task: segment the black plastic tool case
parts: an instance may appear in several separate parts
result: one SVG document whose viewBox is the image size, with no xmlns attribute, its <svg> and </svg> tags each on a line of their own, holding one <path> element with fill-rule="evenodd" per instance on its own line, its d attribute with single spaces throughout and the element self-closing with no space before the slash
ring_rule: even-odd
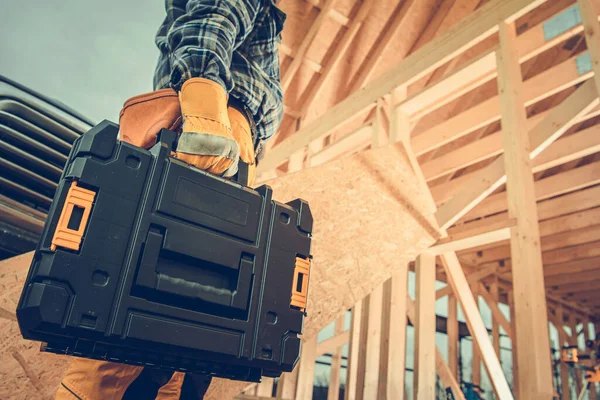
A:
<svg viewBox="0 0 600 400">
<path fill-rule="evenodd" d="M 293 303 L 292 296 L 306 300 L 312 224 L 312 216 L 307 203 L 299 199 L 284 205 L 274 201 L 268 185 L 253 189 L 205 173 L 169 156 L 175 133 L 163 130 L 159 142 L 148 151 L 117 140 L 118 126 L 105 120 L 75 141 L 52 204 L 17 310 L 18 322 L 24 338 L 44 342 L 43 350 L 58 353 L 250 381 L 292 370 L 299 356 L 304 310 L 303 304 Z M 63 241 L 78 241 L 71 250 Z M 74 190 L 83 190 L 80 203 Z M 65 212 L 69 221 L 58 221 Z"/>
</svg>

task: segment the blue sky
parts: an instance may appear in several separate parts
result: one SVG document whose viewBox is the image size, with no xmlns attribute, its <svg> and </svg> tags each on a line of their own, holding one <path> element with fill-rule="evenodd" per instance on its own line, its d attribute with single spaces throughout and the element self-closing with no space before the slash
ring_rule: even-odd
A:
<svg viewBox="0 0 600 400">
<path fill-rule="evenodd" d="M 30 0 L 25 2 L 3 2 L 0 14 L 0 74 L 5 76 L 48 96 L 57 99 L 96 122 L 104 118 L 116 121 L 123 102 L 129 97 L 152 90 L 152 76 L 158 52 L 154 44 L 154 35 L 164 16 L 164 0 L 104 0 L 100 1 L 82 0 Z"/>
</svg>

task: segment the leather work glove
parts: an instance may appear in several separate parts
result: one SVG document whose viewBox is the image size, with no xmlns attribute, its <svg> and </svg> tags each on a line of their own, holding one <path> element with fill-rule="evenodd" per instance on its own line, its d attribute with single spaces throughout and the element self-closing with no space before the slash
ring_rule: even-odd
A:
<svg viewBox="0 0 600 400">
<path fill-rule="evenodd" d="M 248 173 L 250 187 L 254 183 L 255 171 L 255 156 L 250 125 L 243 113 L 232 107 L 227 107 L 227 93 L 218 83 L 202 78 L 194 78 L 185 82 L 179 95 L 172 89 L 164 89 L 134 97 L 126 101 L 120 114 L 120 139 L 146 149 L 156 144 L 156 137 L 162 127 L 178 133 L 183 123 L 183 132 L 179 138 L 176 151 L 176 157 L 205 171 L 225 177 L 231 177 L 237 173 L 239 158 L 250 166 Z"/>
<path fill-rule="evenodd" d="M 120 113 L 119 124 L 120 122 L 120 138 L 121 140 L 142 148 L 149 148 L 156 144 L 156 139 L 158 134 L 162 128 L 168 129 L 176 132 L 180 131 L 182 120 L 181 112 L 177 93 L 172 89 L 164 89 L 136 96 L 131 98 L 126 101 Z"/>
<path fill-rule="evenodd" d="M 227 107 L 228 96 L 225 90 L 218 83 L 202 78 L 191 78 L 184 83 L 179 94 L 180 101 L 183 118 L 183 131 L 179 139 L 175 155 L 180 159 L 208 172 L 225 177 L 233 177 L 237 172 L 240 158 L 250 166 L 254 166 L 254 151 L 249 123 L 243 114 L 232 107 Z M 249 177 L 255 172 L 249 170 Z"/>
</svg>

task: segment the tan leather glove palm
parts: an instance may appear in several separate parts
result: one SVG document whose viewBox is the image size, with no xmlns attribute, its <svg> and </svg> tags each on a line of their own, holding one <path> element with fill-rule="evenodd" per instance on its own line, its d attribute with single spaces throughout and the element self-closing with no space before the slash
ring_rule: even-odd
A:
<svg viewBox="0 0 600 400">
<path fill-rule="evenodd" d="M 218 83 L 202 78 L 194 78 L 185 82 L 182 87 L 179 96 L 183 118 L 183 131 L 179 139 L 176 152 L 178 158 L 208 172 L 226 177 L 230 177 L 236 174 L 240 153 L 240 147 L 233 135 L 227 111 L 227 95 L 225 91 Z"/>
<path fill-rule="evenodd" d="M 226 177 L 231 177 L 237 172 L 239 159 L 249 164 L 249 185 L 253 185 L 255 173 L 255 157 L 250 126 L 245 116 L 237 110 L 227 106 L 227 94 L 219 84 L 202 78 L 194 78 L 185 82 L 179 95 L 173 89 L 165 89 L 133 97 L 126 102 L 120 114 L 121 139 L 140 147 L 148 148 L 156 143 L 156 137 L 162 127 L 178 132 L 183 120 L 183 131 L 179 139 L 176 154 L 178 158 L 207 172 Z"/>
</svg>

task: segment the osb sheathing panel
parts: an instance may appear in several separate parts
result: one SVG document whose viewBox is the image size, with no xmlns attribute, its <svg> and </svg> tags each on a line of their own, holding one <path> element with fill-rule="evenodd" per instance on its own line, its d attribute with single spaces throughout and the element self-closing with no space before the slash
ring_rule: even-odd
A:
<svg viewBox="0 0 600 400">
<path fill-rule="evenodd" d="M 391 276 L 395 268 L 412 260 L 420 251 L 433 243 L 436 237 L 432 210 L 427 208 L 426 194 L 422 192 L 405 158 L 401 147 L 386 147 L 361 153 L 354 156 L 276 179 L 266 183 L 273 188 L 276 200 L 285 202 L 301 197 L 309 202 L 315 222 L 312 252 L 314 256 L 309 285 L 308 316 L 305 322 L 305 337 L 312 336 Z M 66 367 L 66 360 L 54 355 L 38 353 L 39 344 L 21 341 L 16 322 L 1 318 L 2 350 L 0 357 L 1 384 L 0 398 L 37 398 L 37 392 L 31 381 L 11 354 L 11 349 L 18 349 L 38 378 L 44 395 L 55 390 Z M 2 299 L 3 308 L 13 313 L 31 257 L 27 255 L 17 260 L 0 263 L 1 283 L 4 287 Z M 245 388 L 248 383 L 216 380 L 205 398 L 220 400 L 230 398 Z"/>
<path fill-rule="evenodd" d="M 0 263 L 0 399 L 20 400 L 25 399 L 43 399 L 52 398 L 69 363 L 69 357 L 46 353 L 39 353 L 40 343 L 36 342 L 26 341 L 21 338 L 19 329 L 14 315 L 17 303 L 26 277 L 33 253 L 28 253 Z"/>
<path fill-rule="evenodd" d="M 315 222 L 312 249 L 314 260 L 309 281 L 308 316 L 305 322 L 305 339 L 312 336 L 390 277 L 395 268 L 414 259 L 416 255 L 435 241 L 436 234 L 432 210 L 427 207 L 427 195 L 420 188 L 406 160 L 401 147 L 393 146 L 363 152 L 351 157 L 281 177 L 265 183 L 273 188 L 276 199 L 285 202 L 300 197 L 309 202 Z M 206 397 L 210 399 L 227 399 L 244 389 L 247 384 L 216 379 Z"/>
</svg>

